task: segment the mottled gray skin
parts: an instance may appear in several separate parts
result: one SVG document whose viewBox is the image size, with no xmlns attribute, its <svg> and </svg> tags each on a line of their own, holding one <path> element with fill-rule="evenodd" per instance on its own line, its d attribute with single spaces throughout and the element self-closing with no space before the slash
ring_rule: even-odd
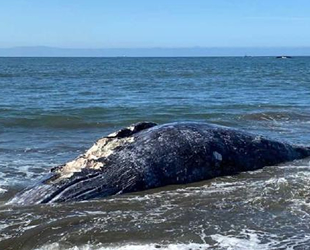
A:
<svg viewBox="0 0 310 250">
<path fill-rule="evenodd" d="M 203 123 L 186 122 L 188 123 L 174 123 L 162 125 L 157 125 L 150 123 L 142 123 L 134 125 L 134 130 L 123 129 L 114 136 L 123 137 L 132 136 L 134 141 L 117 147 L 113 153 L 106 158 L 98 159 L 104 163 L 104 167 L 98 170 L 83 168 L 81 172 L 76 172 L 69 178 L 58 181 L 59 176 L 53 168 L 51 173 L 41 182 L 25 190 L 14 198 L 10 203 L 21 204 L 78 201 L 105 197 L 117 194 L 139 191 L 174 184 L 181 184 L 195 182 L 221 176 L 233 175 L 245 171 L 250 171 L 292 160 L 303 158 L 310 156 L 310 148 L 297 146 L 271 140 L 234 129 Z"/>
</svg>

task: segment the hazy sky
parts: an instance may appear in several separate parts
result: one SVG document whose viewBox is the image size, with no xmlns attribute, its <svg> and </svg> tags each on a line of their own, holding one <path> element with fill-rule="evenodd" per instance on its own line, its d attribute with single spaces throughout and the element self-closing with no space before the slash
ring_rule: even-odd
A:
<svg viewBox="0 0 310 250">
<path fill-rule="evenodd" d="M 72 48 L 108 48 L 125 47 L 129 48 L 146 47 L 185 47 L 200 46 L 204 47 L 277 46 L 310 46 L 310 0 L 305 0 L 9 0 L 0 2 L 0 47 L 27 46 L 39 46 L 37 45 Z"/>
</svg>

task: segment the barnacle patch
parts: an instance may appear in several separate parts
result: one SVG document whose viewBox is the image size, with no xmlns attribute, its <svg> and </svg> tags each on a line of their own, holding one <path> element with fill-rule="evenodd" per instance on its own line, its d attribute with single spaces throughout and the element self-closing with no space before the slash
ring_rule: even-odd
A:
<svg viewBox="0 0 310 250">
<path fill-rule="evenodd" d="M 155 123 L 145 122 L 140 122 L 142 123 L 135 124 L 111 134 L 106 137 L 100 139 L 89 149 L 83 154 L 79 156 L 75 159 L 61 166 L 57 167 L 51 170 L 59 176 L 55 181 L 55 182 L 66 178 L 70 178 L 73 174 L 77 172 L 81 172 L 85 168 L 98 170 L 105 166 L 101 158 L 106 158 L 112 154 L 115 150 L 117 148 L 126 144 L 134 142 L 134 138 L 132 135 L 142 130 L 152 127 L 156 125 Z"/>
</svg>

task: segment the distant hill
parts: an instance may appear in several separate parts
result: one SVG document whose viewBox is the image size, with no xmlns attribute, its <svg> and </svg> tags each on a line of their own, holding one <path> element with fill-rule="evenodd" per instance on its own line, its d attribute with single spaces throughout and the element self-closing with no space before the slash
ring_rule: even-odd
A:
<svg viewBox="0 0 310 250">
<path fill-rule="evenodd" d="M 121 57 L 125 56 L 130 57 L 193 57 L 216 56 L 277 56 L 281 55 L 298 56 L 310 56 L 310 47 L 298 48 L 289 47 L 277 48 L 248 48 L 244 47 L 234 48 L 205 48 L 201 47 L 185 48 L 117 48 L 95 49 L 79 49 L 61 48 L 41 46 L 35 46 L 33 47 L 24 47 L 0 48 L 0 56 L 3 57 Z"/>
</svg>

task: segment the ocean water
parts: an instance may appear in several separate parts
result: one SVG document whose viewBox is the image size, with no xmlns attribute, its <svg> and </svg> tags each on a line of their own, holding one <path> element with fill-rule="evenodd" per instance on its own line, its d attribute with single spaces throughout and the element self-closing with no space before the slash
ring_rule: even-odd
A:
<svg viewBox="0 0 310 250">
<path fill-rule="evenodd" d="M 15 207 L 6 204 L 17 192 L 40 179 L 51 168 L 74 158 L 91 146 L 95 140 L 123 127 L 139 121 L 153 121 L 159 123 L 178 121 L 201 121 L 233 127 L 293 143 L 310 145 L 310 57 L 298 57 L 284 60 L 271 57 L 248 57 L 244 58 L 0 58 L 0 249 L 207 249 L 310 249 L 310 158 L 269 167 L 256 171 L 186 185 L 170 186 L 148 191 L 116 196 L 101 200 L 72 203 Z"/>
</svg>

